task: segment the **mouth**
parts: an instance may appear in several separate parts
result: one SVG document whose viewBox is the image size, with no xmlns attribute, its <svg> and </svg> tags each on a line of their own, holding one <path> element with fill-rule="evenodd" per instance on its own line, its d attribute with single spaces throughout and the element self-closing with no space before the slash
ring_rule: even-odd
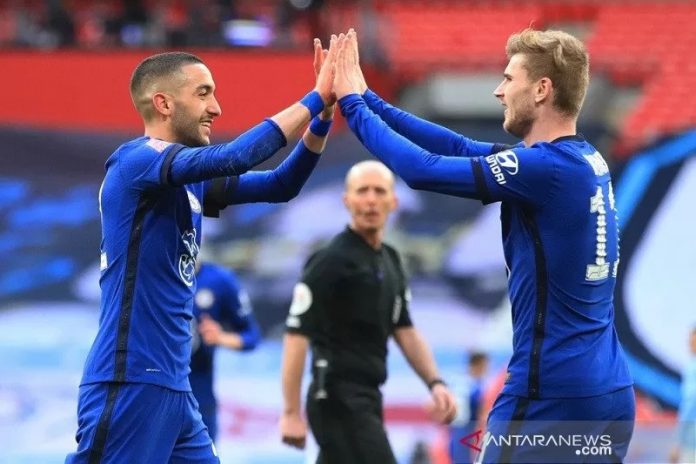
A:
<svg viewBox="0 0 696 464">
<path fill-rule="evenodd" d="M 209 120 L 205 121 L 201 121 L 200 125 L 205 129 L 205 132 L 209 135 L 211 132 L 212 120 Z"/>
</svg>

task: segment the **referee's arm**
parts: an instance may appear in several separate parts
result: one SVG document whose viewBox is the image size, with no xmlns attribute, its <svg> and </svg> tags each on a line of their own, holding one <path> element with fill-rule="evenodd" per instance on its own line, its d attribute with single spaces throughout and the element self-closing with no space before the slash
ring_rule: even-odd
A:
<svg viewBox="0 0 696 464">
<path fill-rule="evenodd" d="M 283 344 L 282 373 L 282 389 L 284 405 L 281 417 L 280 428 L 282 442 L 302 450 L 305 446 L 306 438 L 306 425 L 301 415 L 301 394 L 302 380 L 308 346 L 308 339 L 303 334 L 288 332 L 284 335 Z"/>
<path fill-rule="evenodd" d="M 394 338 L 410 365 L 429 388 L 433 403 L 430 413 L 433 419 L 440 423 L 449 424 L 456 415 L 456 400 L 439 376 L 436 364 L 430 348 L 417 330 L 411 325 L 394 329 Z"/>
<path fill-rule="evenodd" d="M 435 361 L 431 351 L 423 338 L 417 330 L 411 325 L 406 327 L 397 327 L 394 331 L 394 338 L 410 365 L 423 381 L 427 385 L 434 380 L 438 379 L 439 375 Z"/>
</svg>

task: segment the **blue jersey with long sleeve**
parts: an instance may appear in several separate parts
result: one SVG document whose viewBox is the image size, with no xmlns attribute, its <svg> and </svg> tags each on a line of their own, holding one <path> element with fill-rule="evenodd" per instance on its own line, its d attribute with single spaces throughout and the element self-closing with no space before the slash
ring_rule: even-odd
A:
<svg viewBox="0 0 696 464">
<path fill-rule="evenodd" d="M 122 145 L 111 155 L 106 164 L 106 173 L 99 196 L 102 225 L 101 258 L 101 309 L 98 332 L 85 364 L 82 384 L 101 382 L 129 382 L 150 383 L 181 391 L 190 391 L 188 378 L 191 352 L 191 329 L 193 299 L 196 287 L 195 265 L 201 241 L 201 218 L 203 213 L 214 216 L 228 204 L 258 201 L 286 201 L 296 195 L 316 164 L 318 157 L 299 142 L 289 157 L 274 171 L 245 172 L 267 159 L 286 143 L 284 135 L 273 121 L 264 121 L 230 143 L 192 148 L 147 137 L 140 137 Z"/>
<path fill-rule="evenodd" d="M 614 327 L 613 295 L 619 258 L 618 231 L 612 186 L 608 166 L 596 149 L 580 136 L 570 136 L 525 147 L 520 145 L 506 149 L 500 145 L 477 142 L 422 120 L 383 103 L 369 91 L 364 100 L 358 95 L 348 95 L 340 100 L 341 109 L 349 125 L 370 151 L 396 172 L 412 187 L 490 202 L 501 202 L 502 241 L 509 278 L 509 294 L 512 306 L 513 352 L 503 393 L 533 398 L 557 398 L 601 395 L 633 384 Z"/>
<path fill-rule="evenodd" d="M 253 315 L 249 297 L 241 287 L 239 281 L 235 273 L 221 266 L 211 263 L 202 263 L 196 275 L 197 279 L 197 289 L 194 300 L 193 312 L 194 316 L 192 329 L 193 339 L 190 380 L 194 395 L 201 405 L 214 404 L 215 400 L 213 387 L 214 375 L 214 357 L 217 346 L 204 343 L 197 330 L 197 324 L 201 322 L 201 317 L 209 317 L 219 323 L 223 329 L 237 333 L 242 339 L 242 350 L 253 350 L 261 339 L 259 327 Z"/>
</svg>

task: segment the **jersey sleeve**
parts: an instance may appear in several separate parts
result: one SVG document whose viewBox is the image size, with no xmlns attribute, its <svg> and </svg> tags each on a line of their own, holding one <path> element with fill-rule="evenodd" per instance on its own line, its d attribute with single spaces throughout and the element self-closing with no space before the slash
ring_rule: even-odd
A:
<svg viewBox="0 0 696 464">
<path fill-rule="evenodd" d="M 467 198 L 478 198 L 479 189 L 475 182 L 473 170 L 479 157 L 459 157 L 445 156 L 428 151 L 390 128 L 378 115 L 371 111 L 362 98 L 355 93 L 342 97 L 339 103 L 341 111 L 351 129 L 367 149 L 403 179 L 411 188 L 430 191 Z"/>
<path fill-rule="evenodd" d="M 219 217 L 219 212 L 227 206 L 235 204 L 259 202 L 267 202 L 271 203 L 286 202 L 297 196 L 317 164 L 321 155 L 311 152 L 301 138 L 291 153 L 279 166 L 272 170 L 247 172 L 238 176 L 219 178 L 206 182 L 206 194 L 204 198 L 204 215 L 211 217 Z"/>
<path fill-rule="evenodd" d="M 339 102 L 342 113 L 351 129 L 368 150 L 402 178 L 411 188 L 436 192 L 456 196 L 482 200 L 484 203 L 508 199 L 528 200 L 536 196 L 541 196 L 550 180 L 544 176 L 553 171 L 550 167 L 553 163 L 549 156 L 534 160 L 538 148 L 508 150 L 496 153 L 503 145 L 490 145 L 492 155 L 473 157 L 459 157 L 445 156 L 427 150 L 395 131 L 367 106 L 364 100 L 358 94 L 351 94 L 341 98 Z M 496 160 L 507 163 L 505 167 L 515 172 L 518 178 L 508 182 L 501 175 L 501 168 Z M 515 166 L 512 161 L 503 161 L 508 153 L 514 154 L 508 158 L 525 159 L 525 174 L 518 174 L 519 165 Z M 490 181 L 497 174 L 497 180 Z"/>
<path fill-rule="evenodd" d="M 485 203 L 500 201 L 517 201 L 540 207 L 550 196 L 553 186 L 556 182 L 556 167 L 553 154 L 542 147 L 534 146 L 529 148 L 517 148 L 506 150 L 483 157 L 472 159 L 474 176 L 479 198 Z M 572 183 L 572 178 L 567 180 Z"/>
<path fill-rule="evenodd" d="M 269 158 L 287 143 L 285 136 L 276 123 L 268 119 L 227 143 L 197 147 L 184 147 L 168 159 L 163 177 L 170 185 L 177 186 L 209 180 L 220 177 L 236 176 L 246 172 Z"/>
<path fill-rule="evenodd" d="M 301 279 L 294 287 L 292 301 L 286 323 L 286 331 L 290 333 L 298 333 L 311 338 L 321 329 L 321 323 L 330 302 L 343 267 L 338 257 L 324 249 L 311 256 L 305 265 Z"/>
<path fill-rule="evenodd" d="M 254 317 L 250 299 L 246 291 L 240 285 L 236 277 L 232 273 L 227 273 L 225 283 L 226 293 L 225 304 L 223 308 L 224 316 L 224 322 L 233 330 L 240 335 L 243 341 L 243 350 L 249 350 L 255 348 L 260 340 L 260 330 Z"/>
<path fill-rule="evenodd" d="M 497 144 L 477 141 L 466 137 L 447 128 L 423 119 L 389 104 L 368 88 L 363 97 L 369 108 L 381 118 L 392 129 L 406 138 L 429 151 L 448 156 L 461 156 L 468 157 L 489 155 L 495 148 Z"/>
<path fill-rule="evenodd" d="M 167 184 L 167 172 L 172 159 L 176 154 L 185 147 L 182 145 L 169 143 L 154 139 L 152 139 L 147 142 L 128 152 L 121 153 L 118 159 L 118 167 L 121 176 L 126 183 L 139 190 L 147 190 L 154 189 Z"/>
</svg>

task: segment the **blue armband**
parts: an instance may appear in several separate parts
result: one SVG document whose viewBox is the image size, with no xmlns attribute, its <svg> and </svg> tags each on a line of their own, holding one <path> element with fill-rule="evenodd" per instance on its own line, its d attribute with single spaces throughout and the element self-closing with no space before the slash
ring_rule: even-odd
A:
<svg viewBox="0 0 696 464">
<path fill-rule="evenodd" d="M 310 112 L 311 117 L 313 118 L 319 114 L 323 110 L 325 105 L 319 93 L 315 89 L 304 96 L 299 102 L 306 107 L 307 107 Z"/>
<path fill-rule="evenodd" d="M 317 117 L 315 117 L 311 122 L 309 128 L 310 132 L 315 135 L 319 137 L 323 137 L 327 136 L 332 124 L 332 120 L 323 120 Z"/>
</svg>

